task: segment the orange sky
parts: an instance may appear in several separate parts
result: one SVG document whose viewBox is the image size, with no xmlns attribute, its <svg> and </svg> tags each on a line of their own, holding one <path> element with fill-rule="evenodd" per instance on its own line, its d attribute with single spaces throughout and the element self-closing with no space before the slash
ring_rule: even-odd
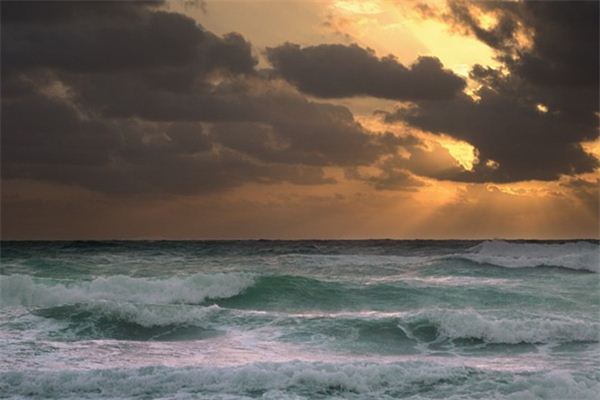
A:
<svg viewBox="0 0 600 400">
<path fill-rule="evenodd" d="M 334 165 L 324 167 L 324 177 L 333 179 L 330 183 L 310 184 L 248 182 L 218 192 L 187 194 L 111 194 L 73 184 L 18 177 L 4 178 L 2 184 L 2 239 L 149 238 L 155 239 L 304 238 L 594 238 L 599 238 L 598 186 L 599 170 L 576 175 L 565 175 L 553 181 L 529 180 L 506 183 L 471 183 L 443 180 L 420 175 L 416 171 L 471 171 L 479 162 L 479 150 L 472 144 L 446 134 L 438 135 L 402 122 L 385 121 L 377 111 L 391 112 L 404 102 L 373 97 L 319 98 L 307 93 L 308 100 L 347 106 L 361 126 L 373 135 L 391 132 L 398 137 L 413 136 L 421 140 L 419 166 L 408 173 L 419 184 L 400 190 L 373 187 L 368 178 L 385 175 L 385 159 L 352 170 L 362 179 L 354 179 L 347 168 Z M 264 49 L 290 42 L 305 46 L 316 46 L 324 43 L 355 44 L 373 49 L 378 58 L 392 53 L 401 64 L 410 65 L 420 56 L 432 55 L 439 58 L 444 67 L 467 79 L 466 93 L 473 96 L 478 84 L 467 75 L 474 64 L 500 68 L 494 49 L 472 35 L 435 16 L 425 18 L 416 1 L 387 0 L 275 1 L 246 1 L 171 2 L 162 7 L 166 10 L 186 14 L 217 36 L 236 31 L 252 44 L 252 53 L 259 59 L 258 68 L 270 68 Z M 584 150 L 600 158 L 600 140 L 584 142 Z M 493 27 L 497 22 L 493 14 L 481 14 L 477 16 L 481 25 Z M 445 11 L 445 2 L 427 2 L 431 10 Z M 400 149 L 396 156 L 407 162 L 410 154 Z M 524 47 L 530 45 L 528 36 L 519 37 Z M 548 112 L 541 104 L 538 112 Z M 488 160 L 489 168 L 494 168 L 492 160 Z"/>
</svg>

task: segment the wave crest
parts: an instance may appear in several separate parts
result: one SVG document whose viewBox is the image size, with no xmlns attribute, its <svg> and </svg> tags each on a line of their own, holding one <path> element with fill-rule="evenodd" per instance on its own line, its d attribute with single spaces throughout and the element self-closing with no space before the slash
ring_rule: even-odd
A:
<svg viewBox="0 0 600 400">
<path fill-rule="evenodd" d="M 480 313 L 474 310 L 430 310 L 407 317 L 398 326 L 405 331 L 408 336 L 418 340 L 423 340 L 422 333 L 434 331 L 435 340 L 477 339 L 489 344 L 509 344 L 528 343 L 532 344 L 562 342 L 600 342 L 600 323 L 562 316 L 544 316 L 514 313 L 510 316 L 505 316 Z"/>
<path fill-rule="evenodd" d="M 600 272 L 600 246 L 594 243 L 582 241 L 578 242 L 568 242 L 559 244 L 541 243 L 517 243 L 497 240 L 483 242 L 472 247 L 465 253 L 456 254 L 452 257 L 465 259 L 479 263 L 492 264 L 498 266 L 510 268 L 520 268 L 544 266 L 559 267 L 576 270 L 584 270 L 592 272 Z"/>
<path fill-rule="evenodd" d="M 95 303 L 104 301 L 119 302 L 128 302 L 142 304 L 174 304 L 179 303 L 198 304 L 210 299 L 216 299 L 225 298 L 237 295 L 255 283 L 255 275 L 244 273 L 218 273 L 216 274 L 198 274 L 161 279 L 145 278 L 135 278 L 122 275 L 118 275 L 107 277 L 99 277 L 89 281 L 76 281 L 70 282 L 36 278 L 25 275 L 14 275 L 2 276 L 0 280 L 0 296 L 3 305 L 42 306 L 47 307 L 79 303 Z"/>
</svg>

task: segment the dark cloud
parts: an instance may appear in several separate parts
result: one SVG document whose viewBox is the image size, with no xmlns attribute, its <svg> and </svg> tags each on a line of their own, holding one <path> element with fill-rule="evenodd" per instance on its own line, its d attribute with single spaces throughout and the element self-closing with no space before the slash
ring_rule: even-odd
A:
<svg viewBox="0 0 600 400">
<path fill-rule="evenodd" d="M 2 2 L 2 21 L 8 23 L 24 23 L 29 24 L 33 23 L 50 24 L 64 23 L 68 21 L 72 21 L 91 18 L 95 19 L 102 18 L 128 18 L 138 13 L 141 8 L 156 7 L 164 4 L 164 0 L 143 0 L 115 2 L 111 2 L 100 0 L 86 0 L 83 7 L 77 2 L 72 1 L 20 0 L 6 0 Z"/>
<path fill-rule="evenodd" d="M 392 141 L 388 135 L 372 135 L 367 133 L 354 119 L 352 114 L 344 107 L 334 105 L 311 102 L 296 94 L 283 92 L 259 96 L 250 101 L 253 106 L 251 115 L 246 122 L 223 123 L 215 125 L 213 130 L 216 140 L 231 147 L 268 162 L 295 163 L 313 165 L 352 165 L 367 164 L 374 161 L 382 154 L 394 151 L 401 143 Z"/>
<path fill-rule="evenodd" d="M 230 188 L 251 182 L 270 183 L 321 184 L 334 182 L 323 171 L 324 166 L 351 166 L 371 163 L 383 154 L 395 151 L 400 143 L 389 134 L 375 136 L 364 130 L 344 107 L 310 101 L 281 81 L 262 78 L 256 71 L 251 46 L 240 34 L 232 33 L 220 37 L 207 31 L 185 16 L 160 10 L 155 2 L 136 3 L 122 2 L 2 2 L 2 176 L 7 179 L 28 178 L 76 185 L 107 193 L 148 194 L 195 194 Z"/>
<path fill-rule="evenodd" d="M 599 36 L 600 3 L 596 1 L 538 1 L 504 2 L 495 1 L 473 2 L 449 0 L 450 12 L 447 18 L 471 32 L 478 38 L 490 46 L 500 51 L 500 59 L 507 63 L 511 70 L 531 82 L 542 85 L 555 86 L 567 85 L 597 88 L 599 83 L 600 53 L 598 44 Z M 485 30 L 473 15 L 474 8 L 494 13 L 499 22 L 494 26 Z M 531 36 L 531 47 L 520 46 L 516 36 L 520 31 Z"/>
<path fill-rule="evenodd" d="M 427 184 L 416 176 L 444 179 L 451 179 L 464 173 L 464 169 L 449 152 L 446 148 L 435 142 L 426 143 L 409 134 L 408 136 L 395 136 L 394 141 L 402 148 L 403 152 L 383 157 L 376 161 L 371 166 L 377 169 L 378 173 L 361 173 L 360 168 L 349 168 L 345 170 L 346 178 L 360 180 L 370 184 L 379 190 L 406 190 L 411 191 Z"/>
<path fill-rule="evenodd" d="M 458 171 L 435 174 L 437 178 L 481 182 L 485 181 L 506 182 L 535 179 L 553 180 L 564 174 L 591 172 L 598 167 L 598 160 L 583 150 L 579 142 L 596 139 L 598 135 L 599 90 L 598 85 L 598 2 L 468 2 L 450 1 L 451 20 L 494 48 L 508 73 L 476 65 L 469 76 L 479 84 L 475 99 L 463 94 L 452 99 L 438 101 L 422 100 L 415 102 L 414 106 L 401 108 L 386 117 L 388 121 L 401 121 L 433 133 L 446 134 L 473 144 L 479 151 L 480 162 L 473 171 Z M 495 27 L 484 29 L 475 17 L 475 8 L 494 13 L 498 21 Z M 517 38 L 524 34 L 531 34 L 531 46 L 524 46 Z"/>
<path fill-rule="evenodd" d="M 3 175 L 11 174 L 17 164 L 28 164 L 53 165 L 62 164 L 73 168 L 84 165 L 101 165 L 109 161 L 109 150 L 119 141 L 119 134 L 110 123 L 97 120 L 86 119 L 79 115 L 77 110 L 63 101 L 38 94 L 23 96 L 13 101 L 2 101 L 1 137 L 3 170 Z"/>
<path fill-rule="evenodd" d="M 502 27 L 474 34 L 494 46 L 511 75 L 476 66 L 470 76 L 481 85 L 477 101 L 463 94 L 464 80 L 444 69 L 438 59 L 426 56 L 407 68 L 390 57 L 380 58 L 359 46 L 325 45 L 302 48 L 290 43 L 266 51 L 275 68 L 276 77 L 258 72 L 250 43 L 237 33 L 216 36 L 181 14 L 164 11 L 158 1 L 141 2 L 2 2 L 2 176 L 8 179 L 33 179 L 76 185 L 107 193 L 170 194 L 204 193 L 254 183 L 332 184 L 322 168 L 336 166 L 356 171 L 359 166 L 370 165 L 380 169 L 380 175 L 353 175 L 378 189 L 411 190 L 423 184 L 415 175 L 463 181 L 509 181 L 531 179 L 554 179 L 561 174 L 591 171 L 598 162 L 580 148 L 579 141 L 597 138 L 597 93 L 583 69 L 577 79 L 532 79 L 526 57 L 538 57 L 556 68 L 547 73 L 562 77 L 564 70 L 578 67 L 574 62 L 560 62 L 566 55 L 550 49 L 537 37 L 532 48 L 523 51 L 512 38 L 524 24 L 556 38 L 555 31 L 566 32 L 566 38 L 582 38 L 556 22 L 539 27 L 535 15 L 511 6 L 491 5 L 500 14 Z M 479 148 L 481 163 L 470 173 L 460 168 L 444 148 L 427 149 L 414 137 L 368 132 L 354 118 L 348 108 L 309 100 L 279 77 L 297 85 L 299 90 L 322 97 L 371 96 L 413 101 L 413 105 L 385 115 L 388 121 L 400 121 L 436 133 L 450 134 Z M 458 18 L 461 3 L 456 3 L 455 22 L 475 32 L 476 19 Z M 560 17 L 540 8 L 551 22 Z M 547 114 L 536 110 L 537 103 L 548 106 Z M 498 168 L 486 166 L 488 159 L 500 163 Z M 396 154 L 400 147 L 409 153 L 405 158 Z M 585 55 L 583 50 L 575 49 L 578 58 Z"/>
<path fill-rule="evenodd" d="M 358 180 L 368 183 L 377 190 L 408 191 L 413 191 L 420 187 L 425 186 L 425 182 L 415 177 L 407 170 L 402 167 L 401 163 L 398 163 L 396 158 L 392 157 L 378 164 L 379 171 L 376 175 L 363 173 L 356 168 L 349 168 L 345 170 L 345 177 L 349 179 Z"/>
<path fill-rule="evenodd" d="M 300 165 L 268 164 L 256 159 L 247 157 L 232 149 L 222 148 L 218 151 L 213 151 L 216 144 L 200 123 L 176 122 L 152 123 L 133 120 L 101 120 L 80 115 L 74 107 L 63 100 L 39 95 L 29 98 L 23 98 L 4 106 L 2 123 L 3 177 L 7 179 L 18 178 L 30 178 L 77 185 L 110 193 L 145 194 L 191 194 L 229 188 L 248 182 L 272 183 L 285 181 L 300 184 L 332 183 L 331 179 L 325 178 L 320 168 Z"/>
<path fill-rule="evenodd" d="M 125 72 L 134 71 L 148 79 L 160 80 L 162 74 L 172 78 L 174 74 L 193 68 L 195 76 L 220 68 L 237 73 L 251 72 L 256 63 L 251 54 L 250 44 L 239 35 L 234 33 L 219 37 L 202 29 L 191 19 L 180 14 L 160 11 L 153 11 L 131 2 L 78 3 L 74 2 L 10 2 L 2 2 L 2 45 L 3 69 L 10 71 L 37 68 L 48 68 L 72 73 Z M 65 17 L 61 13 L 73 14 L 73 18 Z"/>
<path fill-rule="evenodd" d="M 362 48 L 356 45 L 347 45 L 331 44 L 305 47 L 303 48 L 296 44 L 287 43 L 280 46 L 267 49 L 267 57 L 281 76 L 308 94 L 326 98 L 361 96 L 370 96 L 389 99 L 402 100 L 437 99 L 451 98 L 465 88 L 465 81 L 450 71 L 445 69 L 436 57 L 421 57 L 409 67 L 404 66 L 392 56 L 378 58 L 372 50 Z"/>
<path fill-rule="evenodd" d="M 387 115 L 386 119 L 391 122 L 400 120 L 427 131 L 440 134 L 447 134 L 470 143 L 478 149 L 480 162 L 473 171 L 446 171 L 429 175 L 442 179 L 483 182 L 487 181 L 506 182 L 535 179 L 546 180 L 555 180 L 562 174 L 569 174 L 589 172 L 598 166 L 598 161 L 591 155 L 585 152 L 578 142 L 594 139 L 597 133 L 593 125 L 586 121 L 575 121 L 559 112 L 542 112 L 536 108 L 536 102 L 526 101 L 521 96 L 524 92 L 518 90 L 518 84 L 513 82 L 511 77 L 505 77 L 506 88 L 498 85 L 493 88 L 485 86 L 476 92 L 479 99 L 475 100 L 464 94 L 453 100 L 433 102 L 420 102 L 414 107 L 402 108 L 393 113 Z M 494 161 L 500 165 L 493 165 Z"/>
</svg>

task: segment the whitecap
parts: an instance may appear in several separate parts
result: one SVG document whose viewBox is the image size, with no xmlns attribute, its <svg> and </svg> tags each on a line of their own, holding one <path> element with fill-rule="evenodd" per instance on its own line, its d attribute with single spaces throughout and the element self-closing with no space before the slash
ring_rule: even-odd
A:
<svg viewBox="0 0 600 400">
<path fill-rule="evenodd" d="M 492 241 L 485 241 L 469 249 L 465 253 L 455 254 L 451 257 L 466 259 L 479 263 L 484 263 L 509 268 L 519 268 L 545 266 L 561 267 L 576 270 L 585 270 L 593 272 L 600 272 L 600 245 L 586 241 L 568 242 L 558 244 L 552 243 L 540 243 L 510 242 L 498 240 Z"/>
</svg>

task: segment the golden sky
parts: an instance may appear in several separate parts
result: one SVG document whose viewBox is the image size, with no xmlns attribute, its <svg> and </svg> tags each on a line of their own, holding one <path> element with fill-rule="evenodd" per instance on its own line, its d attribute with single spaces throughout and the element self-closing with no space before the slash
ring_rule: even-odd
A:
<svg viewBox="0 0 600 400">
<path fill-rule="evenodd" d="M 155 112 L 149 99 L 122 85 L 110 104 L 100 107 L 104 94 L 80 80 L 87 75 L 138 82 L 126 77 L 131 69 L 148 70 L 133 61 L 120 72 L 118 61 L 102 70 L 50 61 L 27 77 L 45 97 L 65 103 L 79 114 L 76 130 L 96 129 L 86 137 L 88 148 L 70 137 L 55 145 L 85 154 L 80 158 L 93 159 L 95 149 L 103 148 L 101 124 L 122 124 L 116 139 L 123 147 L 118 154 L 109 152 L 101 169 L 88 165 L 78 157 L 54 157 L 41 151 L 22 155 L 24 146 L 18 139 L 4 138 L 2 204 L 2 238 L 32 239 L 116 238 L 217 239 L 242 238 L 595 238 L 599 236 L 598 188 L 600 147 L 597 112 L 589 122 L 582 110 L 590 104 L 572 110 L 560 100 L 566 95 L 581 99 L 598 89 L 587 83 L 574 83 L 563 91 L 527 76 L 527 57 L 562 57 L 544 49 L 541 35 L 552 35 L 551 27 L 561 21 L 549 21 L 544 30 L 523 16 L 532 10 L 508 7 L 493 8 L 465 2 L 394 0 L 266 1 L 168 2 L 158 9 L 190 18 L 225 44 L 228 32 L 239 33 L 250 46 L 258 76 L 241 78 L 208 71 L 205 78 L 225 100 L 248 98 L 256 114 L 267 106 L 264 119 L 248 122 L 212 114 L 193 121 L 186 114 L 197 97 L 178 98 L 168 89 L 160 88 L 160 99 L 167 99 L 177 117 L 163 117 L 164 107 Z M 397 94 L 386 89 L 386 78 L 374 76 L 359 89 L 313 84 L 322 75 L 308 76 L 310 65 L 328 52 L 349 49 L 383 71 L 410 73 L 421 57 L 438 58 L 442 68 L 437 71 L 465 84 L 454 90 L 451 98 L 419 94 Z M 215 141 L 208 153 L 178 154 L 176 162 L 169 158 L 179 137 L 186 148 L 205 145 L 185 129 L 196 129 Z M 329 141 L 326 137 L 333 128 L 321 128 L 309 119 L 328 115 L 326 123 L 345 126 L 354 136 Z M 207 189 L 196 189 L 192 182 L 220 175 L 231 184 L 206 184 Z M 141 105 L 128 115 L 125 103 L 128 89 Z M 18 107 L 20 98 L 3 100 L 3 115 Z M 370 146 L 390 146 L 386 140 L 396 141 L 392 148 L 370 156 Z M 33 144 L 46 143 L 42 135 L 32 133 L 27 149 Z M 227 97 L 228 91 L 244 87 L 244 96 Z M 252 176 L 242 162 L 260 166 Z M 156 190 L 144 189 L 153 178 L 159 183 Z M 512 18 L 508 34 L 498 27 Z M 156 62 L 152 55 L 142 54 L 148 66 Z M 287 119 L 298 118 L 299 133 Z M 236 69 L 227 58 L 221 68 Z M 565 60 L 564 75 L 575 63 Z M 3 127 L 3 136 L 20 121 Z M 15 65 L 25 64 L 14 50 Z M 161 42 L 154 51 L 169 53 Z M 302 116 L 315 108 L 318 117 Z M 337 62 L 333 59 L 319 74 Z M 477 64 L 479 74 L 469 74 Z M 177 73 L 180 77 L 196 68 Z"/>
</svg>

